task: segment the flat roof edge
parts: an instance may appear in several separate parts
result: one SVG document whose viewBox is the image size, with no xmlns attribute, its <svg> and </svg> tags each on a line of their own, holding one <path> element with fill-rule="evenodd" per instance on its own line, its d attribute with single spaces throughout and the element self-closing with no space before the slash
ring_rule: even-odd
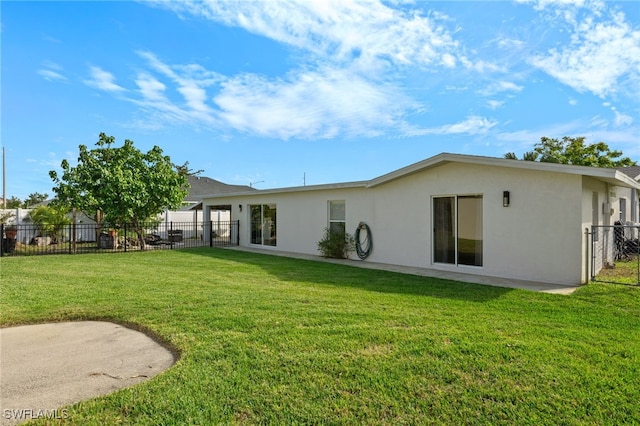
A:
<svg viewBox="0 0 640 426">
<path fill-rule="evenodd" d="M 305 186 L 289 187 L 268 189 L 251 191 L 245 191 L 232 193 L 203 195 L 201 199 L 212 199 L 229 197 L 250 196 L 256 196 L 272 194 L 291 193 L 309 191 L 316 191 L 338 189 L 363 188 L 365 187 L 369 181 L 358 181 L 354 182 L 349 182 L 329 184 L 309 185 Z"/>
<path fill-rule="evenodd" d="M 366 187 L 374 187 L 431 168 L 440 166 L 449 163 L 461 163 L 490 166 L 513 168 L 527 170 L 561 173 L 594 177 L 617 185 L 640 189 L 640 184 L 624 173 L 616 169 L 603 168 L 552 163 L 538 162 L 500 158 L 457 154 L 443 153 L 372 179 Z"/>
</svg>

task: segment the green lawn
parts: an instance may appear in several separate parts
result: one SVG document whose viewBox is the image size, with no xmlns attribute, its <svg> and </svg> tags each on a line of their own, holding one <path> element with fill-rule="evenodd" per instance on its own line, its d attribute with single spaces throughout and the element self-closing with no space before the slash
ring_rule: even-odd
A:
<svg viewBox="0 0 640 426">
<path fill-rule="evenodd" d="M 615 268 L 603 268 L 598 274 L 595 279 L 595 281 L 636 285 L 640 284 L 640 266 L 638 256 L 631 256 L 630 258 L 615 261 Z"/>
<path fill-rule="evenodd" d="M 75 424 L 268 424 L 324 423 L 331 424 L 618 424 L 640 422 L 640 287 L 591 283 L 569 297 L 462 283 L 344 266 L 218 249 L 177 250 L 95 255 L 18 257 L 1 258 L 0 322 L 3 326 L 50 321 L 100 319 L 138 325 L 174 346 L 182 355 L 174 367 L 147 382 L 71 407 L 69 423 Z"/>
</svg>

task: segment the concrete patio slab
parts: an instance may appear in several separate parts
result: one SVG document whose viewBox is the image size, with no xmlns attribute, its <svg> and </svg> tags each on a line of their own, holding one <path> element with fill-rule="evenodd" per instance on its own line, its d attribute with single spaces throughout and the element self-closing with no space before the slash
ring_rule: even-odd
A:
<svg viewBox="0 0 640 426">
<path fill-rule="evenodd" d="M 0 329 L 0 425 L 10 425 L 35 418 L 63 419 L 69 413 L 60 407 L 103 395 L 148 380 L 174 364 L 176 358 L 172 352 L 145 334 L 115 323 L 98 321 L 82 321 L 19 326 Z"/>
</svg>

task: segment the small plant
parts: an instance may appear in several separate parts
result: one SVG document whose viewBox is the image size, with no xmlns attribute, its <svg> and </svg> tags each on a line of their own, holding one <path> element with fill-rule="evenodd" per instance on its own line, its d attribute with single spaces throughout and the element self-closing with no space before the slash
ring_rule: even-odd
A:
<svg viewBox="0 0 640 426">
<path fill-rule="evenodd" d="M 333 231 L 328 228 L 325 228 L 323 238 L 318 243 L 318 249 L 322 254 L 323 257 L 328 258 L 333 258 L 344 259 L 349 257 L 349 252 L 354 251 L 355 242 L 353 236 L 347 233 L 343 230 L 337 231 Z"/>
</svg>

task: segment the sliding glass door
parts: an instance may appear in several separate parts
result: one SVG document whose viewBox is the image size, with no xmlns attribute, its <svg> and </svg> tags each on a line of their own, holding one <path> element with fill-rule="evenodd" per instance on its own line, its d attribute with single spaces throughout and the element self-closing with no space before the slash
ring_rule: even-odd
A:
<svg viewBox="0 0 640 426">
<path fill-rule="evenodd" d="M 276 213 L 277 209 L 275 204 L 266 204 L 262 205 L 250 205 L 250 210 L 251 218 L 250 222 L 251 244 L 255 244 L 271 246 L 276 246 L 277 239 L 276 226 Z"/>
<path fill-rule="evenodd" d="M 483 210 L 482 203 L 483 199 L 481 195 L 472 195 L 468 196 L 433 197 L 433 262 L 460 265 L 483 266 Z"/>
</svg>

